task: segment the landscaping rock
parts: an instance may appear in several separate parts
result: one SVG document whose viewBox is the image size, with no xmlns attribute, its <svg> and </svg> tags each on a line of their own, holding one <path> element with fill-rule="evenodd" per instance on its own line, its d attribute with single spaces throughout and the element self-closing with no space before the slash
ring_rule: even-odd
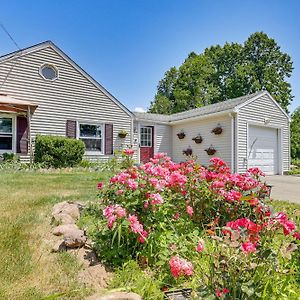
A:
<svg viewBox="0 0 300 300">
<path fill-rule="evenodd" d="M 73 248 L 82 247 L 85 243 L 87 239 L 84 233 L 84 231 L 80 230 L 78 228 L 76 229 L 70 230 L 65 233 L 64 236 L 64 242 L 66 246 L 66 247 Z"/>
<path fill-rule="evenodd" d="M 86 268 L 100 264 L 99 263 L 99 261 L 95 253 L 92 249 L 87 248 L 87 241 L 85 245 L 85 246 L 78 249 L 70 249 L 69 251 L 77 258 L 81 265 L 82 265 Z"/>
<path fill-rule="evenodd" d="M 110 272 L 108 272 L 104 266 L 100 264 L 96 264 L 98 265 L 91 266 L 81 271 L 78 275 L 78 281 L 87 286 L 95 290 L 106 288 L 108 284 L 108 282 L 112 275 Z"/>
<path fill-rule="evenodd" d="M 89 300 L 142 300 L 142 299 L 138 294 L 130 292 L 131 293 L 123 292 L 114 292 L 105 295 L 97 294 L 91 296 L 86 299 Z"/>
<path fill-rule="evenodd" d="M 66 246 L 63 240 L 59 240 L 61 241 L 57 241 L 52 248 L 51 251 L 52 252 L 56 253 L 57 252 L 61 252 L 66 251 Z"/>
<path fill-rule="evenodd" d="M 52 215 L 55 221 L 57 221 L 63 224 L 71 224 L 75 223 L 75 221 L 79 219 L 80 215 L 80 210 L 83 206 L 79 203 L 69 201 L 65 201 L 54 205 L 52 212 Z"/>
<path fill-rule="evenodd" d="M 65 225 L 60 225 L 54 228 L 53 230 L 53 234 L 57 236 L 63 235 L 71 231 L 72 232 L 74 230 L 78 230 L 78 227 L 74 224 L 63 224 Z"/>
<path fill-rule="evenodd" d="M 53 219 L 60 224 L 75 224 L 76 221 L 69 215 L 67 214 L 62 213 L 60 214 L 53 215 Z"/>
</svg>

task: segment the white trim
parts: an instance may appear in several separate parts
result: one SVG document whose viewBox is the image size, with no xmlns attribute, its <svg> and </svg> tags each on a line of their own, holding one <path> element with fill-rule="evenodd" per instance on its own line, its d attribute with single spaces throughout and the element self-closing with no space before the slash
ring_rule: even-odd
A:
<svg viewBox="0 0 300 300">
<path fill-rule="evenodd" d="M 231 119 L 231 124 L 230 128 L 231 132 L 231 169 L 234 173 L 235 169 L 234 156 L 234 115 L 235 114 L 231 113 L 229 115 Z"/>
<path fill-rule="evenodd" d="M 141 125 L 141 128 L 144 128 L 151 129 L 149 133 L 151 133 L 151 139 L 150 137 L 151 145 L 152 146 L 144 146 L 140 145 L 140 148 L 154 148 L 154 126 L 150 125 Z M 140 142 L 141 140 L 141 131 L 140 133 Z M 145 141 L 149 141 L 148 139 Z"/>
<path fill-rule="evenodd" d="M 104 155 L 105 151 L 105 123 L 101 122 L 86 121 L 82 120 L 77 120 L 76 123 L 76 139 L 94 139 L 91 137 L 80 137 L 80 125 L 90 125 L 101 126 L 101 138 L 93 138 L 95 139 L 102 140 L 102 151 L 91 151 L 87 150 L 85 151 L 85 155 Z"/>
<path fill-rule="evenodd" d="M 23 56 L 49 47 L 53 50 L 64 59 L 71 65 L 97 88 L 125 112 L 131 117 L 134 117 L 133 113 L 129 110 L 118 100 L 111 94 L 99 83 L 93 78 L 77 64 L 66 54 L 52 42 L 51 41 L 47 41 L 36 45 L 8 54 L 4 56 L 0 57 L 0 64 L 5 61 L 15 58 L 19 58 Z"/>
<path fill-rule="evenodd" d="M 140 127 L 141 125 L 138 121 L 137 126 L 137 162 L 140 163 Z"/>
<path fill-rule="evenodd" d="M 277 138 L 277 162 L 275 161 L 277 165 L 277 173 L 273 175 L 278 175 L 276 174 L 282 175 L 283 173 L 283 167 L 282 146 L 282 141 L 283 139 L 282 134 L 282 130 L 284 126 L 278 126 L 266 124 L 260 122 L 252 121 L 247 121 L 246 124 L 246 156 L 247 154 L 246 161 L 246 171 L 249 167 L 249 160 L 248 158 L 249 154 L 248 149 L 249 151 L 249 126 L 254 126 L 264 128 L 268 128 L 275 129 L 278 131 L 276 132 Z"/>
<path fill-rule="evenodd" d="M 235 172 L 239 173 L 240 168 L 239 167 L 239 129 L 239 115 L 240 114 L 236 113 L 235 122 Z"/>
<path fill-rule="evenodd" d="M 157 130 L 158 130 L 156 125 L 154 123 L 153 128 L 153 148 L 154 146 L 153 153 L 154 155 L 157 154 Z"/>
<path fill-rule="evenodd" d="M 206 115 L 202 115 L 193 117 L 189 117 L 187 118 L 174 121 L 169 122 L 168 124 L 171 125 L 176 125 L 188 122 L 195 121 L 200 119 L 204 119 L 211 118 L 224 115 L 229 115 L 227 114 L 233 112 L 233 109 L 228 109 L 230 110 L 224 110 L 219 112 L 207 114 Z"/>
<path fill-rule="evenodd" d="M 12 148 L 11 150 L 7 150 L 3 149 L 4 150 L 0 150 L 0 154 L 7 153 L 16 153 L 16 143 L 17 137 L 16 114 L 12 114 L 8 113 L 6 114 L 4 113 L 0 113 L 0 117 L 7 118 L 11 118 L 12 120 Z"/>
<path fill-rule="evenodd" d="M 278 158 L 278 165 L 279 163 L 278 173 L 281 175 L 283 175 L 283 150 L 282 144 L 283 138 L 283 132 L 282 128 L 278 128 L 277 131 L 277 136 L 278 134 L 277 140 L 278 146 L 277 144 Z"/>
<path fill-rule="evenodd" d="M 59 79 L 59 71 L 58 69 L 54 64 L 50 63 L 43 63 L 39 68 L 39 75 L 46 81 L 54 82 L 55 80 Z M 49 79 L 44 76 L 42 72 L 42 69 L 45 67 L 52 68 L 54 69 L 56 73 L 56 77 L 52 79 Z"/>
<path fill-rule="evenodd" d="M 153 150 L 153 154 L 155 154 L 157 153 L 156 148 L 156 125 L 150 122 L 146 122 L 144 123 L 138 123 L 138 163 L 141 163 L 141 157 L 140 152 L 142 147 L 141 146 L 141 142 L 140 131 L 141 127 L 153 127 L 152 133 L 153 135 L 153 145 L 152 143 Z"/>
<path fill-rule="evenodd" d="M 246 121 L 246 123 L 250 125 L 263 127 L 267 128 L 271 128 L 280 129 L 284 127 L 283 125 L 278 125 L 268 124 L 270 123 L 266 124 L 263 122 L 258 121 L 254 121 L 250 120 L 252 121 Z"/>
<path fill-rule="evenodd" d="M 287 171 L 289 171 L 291 167 L 291 142 L 290 131 L 291 133 L 290 128 L 290 121 L 288 124 L 288 164 L 287 169 L 288 167 Z"/>
<path fill-rule="evenodd" d="M 252 98 L 251 98 L 243 103 L 235 107 L 236 112 L 237 111 L 241 108 L 242 108 L 247 105 L 254 101 L 260 97 L 266 95 L 270 98 L 273 102 L 281 111 L 289 121 L 291 120 L 289 116 L 282 108 L 279 104 L 271 95 L 268 91 L 265 91 L 257 95 Z"/>
<path fill-rule="evenodd" d="M 134 121 L 139 122 L 146 123 L 148 122 L 153 124 L 153 123 L 161 125 L 173 125 L 169 122 L 171 121 L 162 121 L 152 120 L 144 118 L 134 118 Z"/>
</svg>

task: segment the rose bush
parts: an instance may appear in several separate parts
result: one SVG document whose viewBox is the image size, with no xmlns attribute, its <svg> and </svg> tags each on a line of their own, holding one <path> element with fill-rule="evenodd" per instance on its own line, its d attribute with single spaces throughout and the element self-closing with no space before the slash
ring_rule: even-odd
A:
<svg viewBox="0 0 300 300">
<path fill-rule="evenodd" d="M 99 257 L 104 261 L 114 266 L 119 266 L 131 259 L 136 259 L 142 267 L 150 267 L 155 274 L 160 277 L 165 286 L 184 284 L 188 282 L 199 285 L 198 294 L 202 297 L 212 297 L 234 299 L 260 299 L 267 292 L 273 292 L 269 281 L 271 276 L 280 278 L 279 282 L 285 282 L 281 277 L 287 278 L 292 267 L 292 255 L 298 251 L 296 244 L 300 237 L 295 225 L 284 212 L 275 213 L 265 200 L 268 190 L 260 178 L 265 175 L 257 168 L 250 169 L 244 174 L 231 173 L 226 163 L 218 158 L 212 158 L 210 166 L 204 167 L 191 160 L 178 164 L 162 153 L 156 154 L 150 162 L 136 167 L 132 159 L 133 151 L 129 149 L 124 151 L 123 169 L 111 178 L 108 184 L 98 183 L 100 201 L 89 208 L 87 212 L 95 217 L 96 225 L 90 234 Z M 280 242 L 279 236 L 285 236 L 284 242 Z"/>
</svg>

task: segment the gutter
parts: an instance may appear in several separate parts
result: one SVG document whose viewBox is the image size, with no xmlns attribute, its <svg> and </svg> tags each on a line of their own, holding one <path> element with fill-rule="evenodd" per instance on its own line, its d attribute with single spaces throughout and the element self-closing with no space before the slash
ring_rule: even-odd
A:
<svg viewBox="0 0 300 300">
<path fill-rule="evenodd" d="M 227 110 L 225 110 L 220 112 L 212 113 L 200 116 L 191 117 L 187 117 L 183 119 L 172 121 L 170 121 L 169 125 L 174 125 L 181 124 L 187 122 L 195 121 L 201 119 L 205 119 L 215 117 L 217 116 L 228 115 L 228 113 L 236 112 L 235 110 L 231 109 Z"/>
</svg>

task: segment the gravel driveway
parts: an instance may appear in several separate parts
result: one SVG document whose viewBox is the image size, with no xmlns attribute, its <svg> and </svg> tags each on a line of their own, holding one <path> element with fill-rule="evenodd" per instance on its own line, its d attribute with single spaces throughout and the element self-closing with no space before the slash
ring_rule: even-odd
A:
<svg viewBox="0 0 300 300">
<path fill-rule="evenodd" d="M 272 189 L 271 196 L 274 200 L 280 200 L 298 203 L 300 203 L 300 177 L 288 175 L 276 175 L 272 176 L 266 176 L 266 180 L 267 184 L 273 185 Z"/>
</svg>

